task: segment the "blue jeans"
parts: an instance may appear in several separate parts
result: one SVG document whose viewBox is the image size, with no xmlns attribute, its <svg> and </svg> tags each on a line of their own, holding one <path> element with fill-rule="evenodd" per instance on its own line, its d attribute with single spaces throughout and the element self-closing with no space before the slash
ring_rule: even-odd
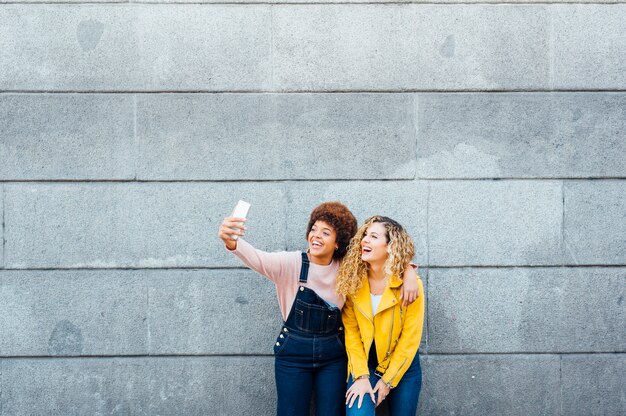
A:
<svg viewBox="0 0 626 416">
<path fill-rule="evenodd" d="M 392 389 L 389 394 L 385 399 L 389 407 L 389 416 L 415 416 L 416 414 L 421 385 L 422 376 L 419 355 L 417 353 L 411 365 L 400 381 L 396 388 Z M 369 395 L 365 395 L 360 410 L 358 407 L 358 397 L 350 409 L 346 404 L 346 416 L 375 416 L 375 403 L 373 403 Z M 380 378 L 374 374 L 374 369 L 370 368 L 370 382 L 373 389 Z M 352 375 L 349 382 L 348 388 L 353 384 Z"/>
<path fill-rule="evenodd" d="M 315 391 L 316 405 L 316 416 L 343 416 L 345 412 L 345 399 L 347 367 L 347 360 L 343 343 L 340 335 L 313 337 L 302 337 L 289 330 L 289 332 L 280 332 L 283 336 L 280 347 L 275 346 L 275 377 L 278 395 L 277 412 L 278 416 L 309 416 L 312 392 Z"/>
</svg>

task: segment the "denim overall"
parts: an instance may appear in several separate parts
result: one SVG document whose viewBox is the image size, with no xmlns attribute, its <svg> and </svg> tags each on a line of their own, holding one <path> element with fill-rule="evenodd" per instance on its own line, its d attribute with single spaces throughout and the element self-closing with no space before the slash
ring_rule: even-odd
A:
<svg viewBox="0 0 626 416">
<path fill-rule="evenodd" d="M 275 375 L 277 391 L 277 416 L 309 416 L 312 391 L 315 391 L 316 416 L 345 415 L 345 400 L 347 369 L 347 357 L 344 344 L 344 333 L 340 309 L 326 302 L 312 290 L 300 285 L 288 318 L 284 323 L 274 345 L 275 363 Z M 306 253 L 302 253 L 302 262 L 299 283 L 303 284 L 307 282 L 309 265 L 309 261 Z"/>
</svg>

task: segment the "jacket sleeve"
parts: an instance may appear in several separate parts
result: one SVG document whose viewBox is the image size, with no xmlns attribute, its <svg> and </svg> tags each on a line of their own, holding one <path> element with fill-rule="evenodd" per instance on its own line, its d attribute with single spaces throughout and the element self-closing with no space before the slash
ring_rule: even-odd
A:
<svg viewBox="0 0 626 416">
<path fill-rule="evenodd" d="M 385 383 L 389 384 L 393 387 L 396 387 L 416 356 L 420 344 L 423 327 L 425 298 L 421 279 L 418 279 L 420 294 L 417 300 L 406 308 L 406 315 L 398 342 L 394 350 L 391 354 L 389 364 L 382 378 Z"/>
<path fill-rule="evenodd" d="M 346 349 L 350 366 L 349 370 L 354 378 L 364 375 L 369 375 L 369 369 L 367 363 L 367 359 L 364 347 L 362 342 L 360 329 L 357 320 L 353 301 L 351 296 L 347 296 L 345 305 L 342 310 L 342 318 L 345 330 L 345 339 Z"/>
</svg>

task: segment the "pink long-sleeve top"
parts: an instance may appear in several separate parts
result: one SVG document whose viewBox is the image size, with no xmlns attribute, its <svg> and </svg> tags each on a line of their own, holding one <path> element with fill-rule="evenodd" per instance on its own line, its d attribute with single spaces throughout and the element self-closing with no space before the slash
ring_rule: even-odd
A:
<svg viewBox="0 0 626 416">
<path fill-rule="evenodd" d="M 279 306 L 283 319 L 286 320 L 294 302 L 298 289 L 300 285 L 310 288 L 314 291 L 323 299 L 341 309 L 345 302 L 344 296 L 339 294 L 335 290 L 339 261 L 334 260 L 328 265 L 321 265 L 310 263 L 307 282 L 303 284 L 298 283 L 302 261 L 301 255 L 299 251 L 287 252 L 277 252 L 269 253 L 256 249 L 244 240 L 239 238 L 236 249 L 231 251 L 238 257 L 250 268 L 265 276 L 275 284 L 276 288 Z"/>
</svg>

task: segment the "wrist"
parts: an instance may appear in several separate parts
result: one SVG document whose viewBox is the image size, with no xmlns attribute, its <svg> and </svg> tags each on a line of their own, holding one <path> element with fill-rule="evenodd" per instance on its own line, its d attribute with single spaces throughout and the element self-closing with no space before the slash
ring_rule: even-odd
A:
<svg viewBox="0 0 626 416">
<path fill-rule="evenodd" d="M 381 378 L 380 381 L 386 385 L 389 389 L 393 389 L 394 387 L 393 385 L 392 387 L 391 381 L 388 382 Z"/>
</svg>

